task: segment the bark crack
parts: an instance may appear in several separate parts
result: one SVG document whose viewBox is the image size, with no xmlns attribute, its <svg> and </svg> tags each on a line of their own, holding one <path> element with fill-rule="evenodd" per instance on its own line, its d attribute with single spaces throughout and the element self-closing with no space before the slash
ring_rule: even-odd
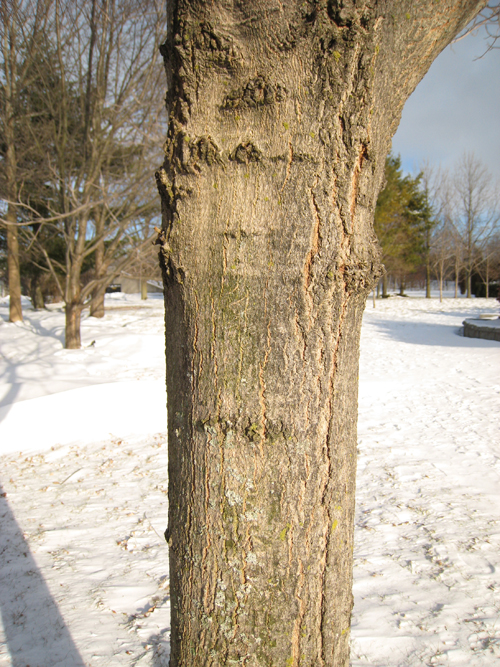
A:
<svg viewBox="0 0 500 667">
<path fill-rule="evenodd" d="M 297 337 L 301 343 L 301 348 L 300 352 L 301 360 L 304 361 L 305 359 L 306 345 L 306 341 L 303 329 L 301 325 L 300 320 L 299 314 L 296 309 L 294 312 L 294 316 L 295 332 Z"/>
<path fill-rule="evenodd" d="M 216 314 L 214 300 L 212 293 L 211 289 L 211 307 L 212 337 L 210 348 L 211 356 L 213 360 L 214 368 L 214 387 L 216 398 L 217 421 L 220 417 L 221 407 L 221 393 L 218 380 L 218 365 L 216 347 L 217 331 L 216 318 Z"/>
<path fill-rule="evenodd" d="M 305 581 L 303 561 L 299 559 L 298 570 L 297 584 L 295 592 L 295 596 L 298 604 L 298 613 L 294 621 L 292 633 L 292 667 L 298 667 L 300 660 L 300 634 L 301 628 L 305 614 L 306 608 L 305 602 L 301 596 Z"/>
<path fill-rule="evenodd" d="M 311 286 L 313 278 L 312 274 L 314 261 L 320 250 L 321 246 L 321 224 L 320 211 L 314 194 L 314 190 L 320 177 L 316 176 L 313 184 L 309 190 L 309 196 L 313 218 L 313 223 L 310 249 L 306 257 L 303 270 L 304 291 L 306 297 L 306 301 L 309 305 L 308 311 L 309 319 L 309 330 L 311 329 L 313 320 L 312 316 L 313 304 L 313 297 L 311 293 Z"/>
<path fill-rule="evenodd" d="M 324 536 L 324 555 L 321 561 L 321 592 L 319 625 L 320 651 L 320 665 L 324 665 L 326 660 L 324 642 L 324 638 L 326 631 L 326 624 L 327 602 L 325 594 L 326 567 L 332 538 L 331 523 L 332 519 L 327 498 L 328 488 L 331 476 L 332 461 L 329 449 L 330 443 L 333 439 L 332 426 L 334 411 L 334 388 L 335 378 L 338 366 L 338 354 L 342 337 L 341 333 L 343 328 L 349 297 L 345 282 L 343 282 L 343 292 L 333 351 L 329 383 L 328 417 L 327 421 L 328 425 L 327 438 L 323 449 L 326 468 L 325 482 L 321 492 L 321 504 L 324 509 L 326 532 Z M 339 269 L 342 276 L 344 275 L 345 265 Z"/>
<path fill-rule="evenodd" d="M 291 140 L 290 138 L 288 142 L 289 148 L 288 159 L 287 161 L 284 181 L 280 191 L 280 195 L 282 195 L 286 185 L 290 177 L 291 166 L 293 161 L 293 149 Z"/>
<path fill-rule="evenodd" d="M 246 293 L 244 298 L 239 300 L 240 301 L 245 300 L 245 305 L 243 313 L 244 324 L 243 331 L 239 330 L 239 355 L 238 366 L 237 389 L 237 396 L 238 404 L 241 405 L 241 388 L 243 360 L 244 344 L 244 340 L 248 326 L 248 315 L 249 293 L 247 288 Z"/>
<path fill-rule="evenodd" d="M 194 380 L 195 376 L 195 363 L 196 355 L 199 354 L 199 361 L 198 376 L 200 376 L 202 371 L 203 362 L 203 358 L 202 351 L 198 349 L 198 340 L 199 330 L 198 326 L 199 312 L 199 303 L 196 291 L 193 292 L 195 303 L 194 331 L 193 340 L 193 348 L 192 369 L 193 381 L 192 385 L 193 403 L 194 406 L 194 400 L 195 384 Z"/>
<path fill-rule="evenodd" d="M 360 175 L 363 165 L 368 153 L 366 144 L 363 143 L 360 148 L 353 175 L 351 185 L 351 202 L 350 207 L 351 229 L 354 227 L 354 219 L 356 211 Z"/>
<path fill-rule="evenodd" d="M 266 414 L 267 410 L 265 393 L 266 395 L 266 384 L 264 376 L 264 371 L 267 365 L 271 347 L 271 329 L 270 331 L 271 320 L 268 318 L 266 348 L 263 363 L 259 364 L 259 402 L 261 410 L 260 421 L 260 435 L 259 446 L 261 457 L 264 458 L 264 445 L 266 437 Z M 264 292 L 264 311 L 266 317 L 267 315 L 267 298 L 268 282 L 267 280 Z"/>
</svg>

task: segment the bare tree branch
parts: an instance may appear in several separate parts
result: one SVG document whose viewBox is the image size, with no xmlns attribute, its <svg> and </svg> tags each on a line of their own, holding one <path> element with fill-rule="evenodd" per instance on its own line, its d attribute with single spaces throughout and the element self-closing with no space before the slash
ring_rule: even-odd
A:
<svg viewBox="0 0 500 667">
<path fill-rule="evenodd" d="M 496 0 L 494 2 L 490 2 L 484 10 L 473 20 L 469 26 L 454 39 L 452 43 L 457 43 L 469 35 L 477 31 L 481 28 L 485 28 L 486 32 L 485 38 L 487 42 L 487 47 L 484 53 L 476 59 L 481 58 L 491 50 L 500 46 L 500 3 Z"/>
</svg>

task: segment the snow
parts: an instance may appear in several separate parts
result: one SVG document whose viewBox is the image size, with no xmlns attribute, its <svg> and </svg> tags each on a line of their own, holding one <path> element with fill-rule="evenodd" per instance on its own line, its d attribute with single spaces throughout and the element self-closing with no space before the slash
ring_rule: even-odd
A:
<svg viewBox="0 0 500 667">
<path fill-rule="evenodd" d="M 378 666 L 383 667 L 434 665 L 472 667 L 500 664 L 500 437 L 498 417 L 500 404 L 499 343 L 460 336 L 463 319 L 498 310 L 494 300 L 432 299 L 393 297 L 367 306 L 362 327 L 358 439 L 359 445 L 354 581 L 355 602 L 352 623 L 352 667 Z"/>
<path fill-rule="evenodd" d="M 473 323 L 475 326 L 487 328 L 500 328 L 500 319 L 491 320 L 487 319 L 471 318 L 467 318 L 466 322 L 467 321 Z"/>
<path fill-rule="evenodd" d="M 161 297 L 141 302 L 139 298 L 116 294 L 107 299 L 108 312 L 102 320 L 87 317 L 82 323 L 82 350 L 63 350 L 64 315 L 60 306 L 39 313 L 26 308 L 24 324 L 8 324 L 7 301 L 0 302 L 0 535 L 0 667 L 72 667 L 116 665 L 151 665 L 159 667 L 168 663 L 169 596 L 168 551 L 163 535 L 167 522 L 167 465 L 163 304 Z"/>
<path fill-rule="evenodd" d="M 64 314 L 60 305 L 36 313 L 25 301 L 25 323 L 8 324 L 8 300 L 0 302 L 0 667 L 68 667 L 130 665 L 161 667 L 168 664 L 169 606 L 168 549 L 162 535 L 167 523 L 167 466 L 163 308 L 162 298 L 109 295 L 104 319 L 83 318 L 81 351 L 63 350 Z M 500 664 L 500 531 L 499 342 L 461 337 L 461 321 L 498 310 L 494 299 L 426 299 L 413 295 L 407 298 L 394 297 L 367 304 L 361 339 L 359 452 L 352 634 L 352 667 L 486 666 Z"/>
</svg>

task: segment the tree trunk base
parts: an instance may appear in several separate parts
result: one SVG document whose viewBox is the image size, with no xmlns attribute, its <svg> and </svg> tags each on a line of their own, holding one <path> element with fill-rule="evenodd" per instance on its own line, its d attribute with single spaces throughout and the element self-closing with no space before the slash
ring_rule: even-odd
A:
<svg viewBox="0 0 500 667">
<path fill-rule="evenodd" d="M 23 320 L 21 297 L 20 266 L 19 265 L 19 250 L 17 228 L 13 225 L 7 225 L 7 249 L 9 293 L 9 321 L 15 323 Z M 15 212 L 9 204 L 7 218 L 14 221 L 16 220 L 16 216 Z"/>
<path fill-rule="evenodd" d="M 92 294 L 92 298 L 90 306 L 90 317 L 100 318 L 104 317 L 105 313 L 105 306 L 104 304 L 106 287 L 97 287 Z"/>
<path fill-rule="evenodd" d="M 81 349 L 81 305 L 66 304 L 65 347 L 67 349 Z"/>
</svg>

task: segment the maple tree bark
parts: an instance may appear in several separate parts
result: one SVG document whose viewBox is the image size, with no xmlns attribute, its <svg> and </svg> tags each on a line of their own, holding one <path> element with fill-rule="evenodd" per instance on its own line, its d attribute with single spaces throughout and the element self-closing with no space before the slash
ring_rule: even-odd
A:
<svg viewBox="0 0 500 667">
<path fill-rule="evenodd" d="M 163 226 L 158 238 L 165 285 L 169 458 L 169 529 L 172 612 L 171 667 L 235 665 L 297 667 L 348 666 L 355 496 L 357 393 L 360 325 L 366 297 L 382 272 L 373 226 L 374 209 L 383 176 L 384 162 L 405 101 L 439 52 L 485 3 L 460 0 L 438 2 L 274 2 L 267 0 L 239 3 L 177 0 L 169 3 L 169 35 L 162 49 L 169 83 L 170 119 L 165 162 L 156 174 L 163 207 Z"/>
</svg>

